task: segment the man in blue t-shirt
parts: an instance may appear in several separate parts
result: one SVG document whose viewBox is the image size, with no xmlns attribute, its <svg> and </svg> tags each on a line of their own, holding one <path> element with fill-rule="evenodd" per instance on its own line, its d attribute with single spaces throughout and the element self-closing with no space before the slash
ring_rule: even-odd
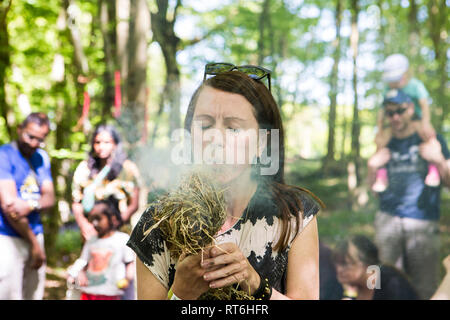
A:
<svg viewBox="0 0 450 320">
<path fill-rule="evenodd" d="M 438 225 L 440 210 L 440 186 L 430 187 L 424 183 L 430 162 L 437 167 L 443 185 L 450 187 L 450 153 L 443 137 L 439 135 L 434 139 L 424 142 L 417 131 L 417 127 L 413 125 L 414 105 L 410 97 L 400 90 L 395 90 L 385 97 L 383 104 L 385 113 L 388 118 L 393 135 L 387 147 L 379 150 L 370 158 L 368 164 L 370 186 L 375 182 L 376 171 L 380 168 L 385 166 L 388 172 L 389 186 L 384 192 L 379 193 L 380 209 L 377 213 L 375 220 L 376 242 L 379 248 L 382 261 L 396 266 L 403 269 L 409 276 L 413 284 L 422 298 L 428 299 L 437 288 L 439 275 L 439 247 Z"/>
<path fill-rule="evenodd" d="M 55 200 L 49 158 L 46 152 L 38 147 L 43 147 L 45 138 L 49 132 L 49 121 L 46 115 L 42 113 L 31 113 L 18 128 L 18 140 L 11 143 L 0 146 L 0 246 L 1 250 L 0 277 L 0 299 L 43 299 L 45 276 L 45 256 L 43 232 L 43 228 L 40 217 L 40 211 L 53 207 Z"/>
</svg>

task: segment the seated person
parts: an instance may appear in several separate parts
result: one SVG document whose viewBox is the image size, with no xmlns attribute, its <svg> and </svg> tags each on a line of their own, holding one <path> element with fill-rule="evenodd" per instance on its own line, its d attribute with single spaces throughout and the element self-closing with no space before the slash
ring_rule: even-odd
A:
<svg viewBox="0 0 450 320">
<path fill-rule="evenodd" d="M 341 285 L 337 279 L 336 269 L 332 259 L 333 255 L 333 251 L 325 244 L 321 241 L 319 241 L 319 252 L 320 292 L 320 300 L 341 300 L 343 297 L 343 289 Z"/>
<path fill-rule="evenodd" d="M 333 255 L 333 260 L 336 266 L 338 281 L 342 284 L 345 289 L 344 296 L 351 299 L 362 300 L 418 300 L 419 298 L 415 290 L 407 278 L 402 272 L 393 267 L 381 264 L 378 255 L 378 250 L 374 243 L 365 236 L 356 235 L 338 244 Z"/>
</svg>

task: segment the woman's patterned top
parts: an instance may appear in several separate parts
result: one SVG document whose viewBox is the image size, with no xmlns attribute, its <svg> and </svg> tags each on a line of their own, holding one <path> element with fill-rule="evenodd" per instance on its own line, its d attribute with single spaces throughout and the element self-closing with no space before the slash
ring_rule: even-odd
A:
<svg viewBox="0 0 450 320">
<path fill-rule="evenodd" d="M 244 212 L 242 218 L 237 220 L 231 228 L 215 237 L 218 244 L 232 242 L 237 245 L 253 267 L 261 276 L 268 279 L 270 284 L 277 290 L 284 293 L 288 260 L 288 253 L 295 235 L 296 218 L 292 216 L 293 225 L 287 248 L 280 252 L 272 250 L 280 237 L 281 223 L 276 202 L 263 186 L 258 185 L 257 189 Z M 139 258 L 163 285 L 168 289 L 173 284 L 176 267 L 176 260 L 171 256 L 159 228 L 155 229 L 144 239 L 144 232 L 153 225 L 152 214 L 154 207 L 150 206 L 143 214 L 133 231 L 127 245 L 133 249 Z M 301 215 L 299 233 L 305 228 L 319 210 L 319 205 L 306 193 L 300 193 L 300 199 L 303 205 L 303 211 Z"/>
</svg>

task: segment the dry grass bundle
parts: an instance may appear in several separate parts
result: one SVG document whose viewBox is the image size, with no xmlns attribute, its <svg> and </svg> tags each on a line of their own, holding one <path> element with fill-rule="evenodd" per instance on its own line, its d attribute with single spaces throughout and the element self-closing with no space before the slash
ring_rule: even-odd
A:
<svg viewBox="0 0 450 320">
<path fill-rule="evenodd" d="M 153 218 L 155 222 L 144 234 L 145 238 L 154 228 L 159 228 L 173 257 L 178 258 L 183 252 L 189 255 L 199 253 L 206 247 L 215 243 L 214 235 L 216 235 L 224 223 L 227 216 L 224 197 L 224 190 L 220 190 L 210 178 L 203 173 L 195 172 L 183 178 L 178 188 L 168 194 L 163 196 L 157 201 L 153 214 Z M 211 299 L 226 300 L 235 299 L 240 300 L 254 298 L 243 291 L 230 286 L 225 288 L 211 289 L 200 297 L 200 299 Z"/>
</svg>

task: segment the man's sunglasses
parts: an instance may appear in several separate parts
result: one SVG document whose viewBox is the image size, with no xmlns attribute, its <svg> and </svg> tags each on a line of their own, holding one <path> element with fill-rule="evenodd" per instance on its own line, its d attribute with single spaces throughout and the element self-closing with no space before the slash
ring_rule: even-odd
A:
<svg viewBox="0 0 450 320">
<path fill-rule="evenodd" d="M 395 110 L 392 110 L 386 111 L 386 115 L 389 117 L 393 117 L 396 114 L 401 115 L 408 109 L 406 108 L 399 108 Z"/>
<path fill-rule="evenodd" d="M 258 66 L 250 65 L 236 66 L 230 63 L 208 63 L 205 67 L 203 82 L 206 80 L 207 75 L 216 75 L 227 72 L 235 70 L 242 72 L 246 74 L 251 78 L 255 80 L 260 80 L 267 76 L 268 82 L 268 87 L 271 92 L 271 71 L 265 68 Z"/>
</svg>

